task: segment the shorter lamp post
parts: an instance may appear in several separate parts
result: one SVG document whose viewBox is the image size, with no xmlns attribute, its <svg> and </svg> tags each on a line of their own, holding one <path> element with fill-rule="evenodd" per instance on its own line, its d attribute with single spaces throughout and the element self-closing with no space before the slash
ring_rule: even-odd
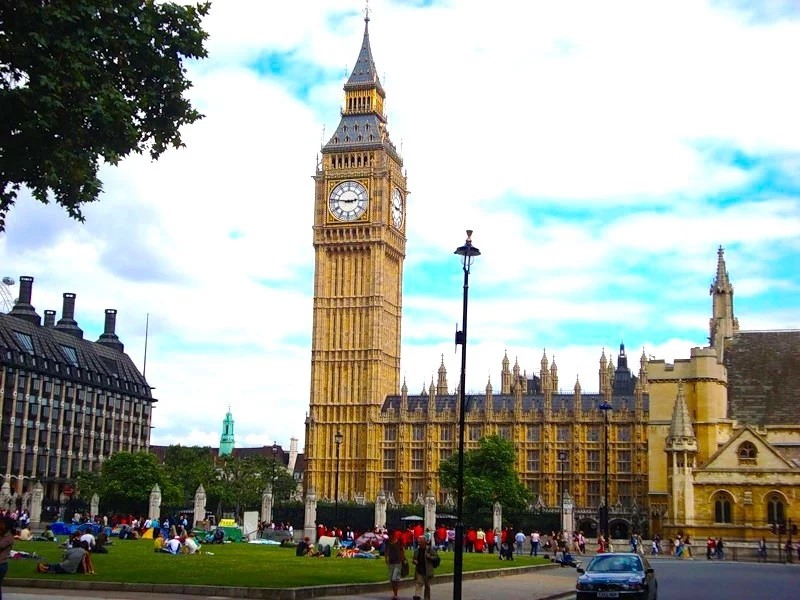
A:
<svg viewBox="0 0 800 600">
<path fill-rule="evenodd" d="M 610 402 L 604 401 L 598 407 L 604 414 L 604 451 L 605 455 L 604 468 L 604 498 L 601 516 L 601 529 L 608 545 L 609 539 L 609 430 L 609 413 L 613 408 Z"/>
<path fill-rule="evenodd" d="M 334 439 L 336 447 L 336 462 L 335 485 L 334 495 L 335 503 L 335 527 L 339 527 L 339 512 L 338 508 L 339 498 L 339 486 L 340 464 L 340 447 L 343 441 L 343 436 L 341 432 L 337 430 Z"/>
<path fill-rule="evenodd" d="M 567 454 L 563 451 L 558 451 L 558 458 L 560 466 L 560 508 L 561 524 L 560 528 L 563 532 L 564 528 L 564 464 L 567 458 Z"/>
<path fill-rule="evenodd" d="M 277 443 L 275 440 L 272 446 L 272 455 L 273 459 L 272 470 L 272 478 L 271 480 L 273 493 L 274 503 L 276 509 L 278 504 L 277 481 L 276 475 L 277 467 L 277 458 L 278 448 Z M 277 520 L 273 518 L 273 521 Z"/>
</svg>

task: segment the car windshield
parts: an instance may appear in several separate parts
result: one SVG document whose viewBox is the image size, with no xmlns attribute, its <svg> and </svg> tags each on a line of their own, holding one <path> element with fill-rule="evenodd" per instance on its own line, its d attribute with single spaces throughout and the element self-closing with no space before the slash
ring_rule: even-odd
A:
<svg viewBox="0 0 800 600">
<path fill-rule="evenodd" d="M 638 557 L 634 556 L 606 555 L 601 555 L 595 557 L 587 567 L 587 571 L 592 572 L 621 572 L 642 571 L 641 563 Z"/>
</svg>

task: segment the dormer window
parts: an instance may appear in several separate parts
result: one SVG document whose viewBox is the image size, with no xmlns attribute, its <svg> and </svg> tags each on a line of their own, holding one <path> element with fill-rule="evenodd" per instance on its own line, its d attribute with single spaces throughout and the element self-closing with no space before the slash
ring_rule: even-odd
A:
<svg viewBox="0 0 800 600">
<path fill-rule="evenodd" d="M 740 464 L 756 464 L 757 456 L 757 449 L 753 443 L 745 440 L 738 448 L 737 452 Z"/>
<path fill-rule="evenodd" d="M 24 351 L 31 355 L 34 354 L 34 349 L 32 336 L 26 333 L 15 331 L 14 330 L 14 334 L 16 339 Z"/>
<path fill-rule="evenodd" d="M 73 366 L 77 367 L 79 366 L 77 353 L 75 348 L 61 344 L 61 348 L 66 358 L 68 363 Z"/>
</svg>

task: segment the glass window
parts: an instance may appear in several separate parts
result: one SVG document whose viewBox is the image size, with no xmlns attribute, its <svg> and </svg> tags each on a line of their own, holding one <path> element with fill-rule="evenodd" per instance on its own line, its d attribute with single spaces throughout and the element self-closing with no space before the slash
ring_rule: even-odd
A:
<svg viewBox="0 0 800 600">
<path fill-rule="evenodd" d="M 453 441 L 453 430 L 452 426 L 448 425 L 442 425 L 440 428 L 440 441 Z"/>
<path fill-rule="evenodd" d="M 526 440 L 530 442 L 537 442 L 541 440 L 541 425 L 528 425 L 526 433 Z"/>
<path fill-rule="evenodd" d="M 591 473 L 599 473 L 601 465 L 601 452 L 598 450 L 588 450 L 587 453 L 587 471 Z"/>
<path fill-rule="evenodd" d="M 773 495 L 768 499 L 767 508 L 767 522 L 771 524 L 775 523 L 780 524 L 785 522 L 785 510 L 782 497 L 778 495 Z"/>
<path fill-rule="evenodd" d="M 540 473 L 540 450 L 528 450 L 526 454 L 526 468 L 527 472 L 532 473 Z"/>
<path fill-rule="evenodd" d="M 618 482 L 618 494 L 619 500 L 623 505 L 627 507 L 632 505 L 632 484 L 629 482 Z"/>
<path fill-rule="evenodd" d="M 557 441 L 568 442 L 570 439 L 570 426 L 563 425 L 559 425 L 557 428 Z"/>
<path fill-rule="evenodd" d="M 411 471 L 422 471 L 424 467 L 424 451 L 421 449 L 413 449 L 411 452 Z"/>
<path fill-rule="evenodd" d="M 76 367 L 79 366 L 77 352 L 75 348 L 70 346 L 65 345 L 61 345 L 61 349 L 66 357 L 67 362 L 71 365 Z"/>
<path fill-rule="evenodd" d="M 745 441 L 738 448 L 737 452 L 740 464 L 756 464 L 757 452 L 755 445 L 751 442 Z"/>
<path fill-rule="evenodd" d="M 482 437 L 482 431 L 481 426 L 477 425 L 469 425 L 469 441 L 479 441 Z"/>
<path fill-rule="evenodd" d="M 596 442 L 601 441 L 601 427 L 593 425 L 587 428 L 587 441 L 592 442 Z"/>
<path fill-rule="evenodd" d="M 732 505 L 730 497 L 724 494 L 720 494 L 715 499 L 714 505 L 715 507 L 715 523 L 725 523 L 732 524 L 732 510 L 731 512 Z"/>
<path fill-rule="evenodd" d="M 587 481 L 587 505 L 592 508 L 600 506 L 601 502 L 601 481 L 591 481 Z"/>
<path fill-rule="evenodd" d="M 511 426 L 500 426 L 498 429 L 498 436 L 503 439 L 507 440 L 511 440 Z"/>
<path fill-rule="evenodd" d="M 570 455 L 569 451 L 563 450 L 559 450 L 556 455 L 557 463 L 557 467 L 559 471 L 568 472 L 570 471 Z"/>
<path fill-rule="evenodd" d="M 617 454 L 617 469 L 619 473 L 631 473 L 631 451 L 619 451 Z"/>
<path fill-rule="evenodd" d="M 452 456 L 453 452 L 451 449 L 441 449 L 439 452 L 439 459 L 440 463 L 442 463 L 446 461 Z"/>
<path fill-rule="evenodd" d="M 425 441 L 425 429 L 424 425 L 414 425 L 412 428 L 412 437 L 413 441 Z"/>
<path fill-rule="evenodd" d="M 620 425 L 617 430 L 618 436 L 618 440 L 623 442 L 627 442 L 631 441 L 632 435 L 631 427 L 628 425 Z"/>
<path fill-rule="evenodd" d="M 20 332 L 14 331 L 15 338 L 20 345 L 24 351 L 30 354 L 34 354 L 33 338 L 29 334 Z"/>
<path fill-rule="evenodd" d="M 383 469 L 385 470 L 392 471 L 396 470 L 396 451 L 393 449 L 384 449 L 383 454 Z"/>
<path fill-rule="evenodd" d="M 382 480 L 382 485 L 383 489 L 387 494 L 390 493 L 394 494 L 397 490 L 396 479 L 391 477 L 384 477 Z"/>
<path fill-rule="evenodd" d="M 384 428 L 384 441 L 397 441 L 397 429 L 395 425 L 390 425 Z"/>
</svg>

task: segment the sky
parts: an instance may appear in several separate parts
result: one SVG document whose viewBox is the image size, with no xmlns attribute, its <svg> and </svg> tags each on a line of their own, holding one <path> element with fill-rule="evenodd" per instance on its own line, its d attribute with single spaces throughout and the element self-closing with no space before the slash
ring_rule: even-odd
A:
<svg viewBox="0 0 800 600">
<path fill-rule="evenodd" d="M 636 369 L 641 353 L 671 362 L 688 356 L 692 347 L 706 345 L 718 246 L 723 245 L 741 329 L 800 329 L 800 35 L 800 4 L 793 1 L 561 2 L 371 0 L 369 29 L 373 55 L 386 92 L 390 135 L 402 155 L 408 175 L 407 252 L 404 269 L 401 377 L 418 394 L 444 361 L 451 390 L 457 386 L 461 358 L 452 343 L 462 304 L 462 269 L 455 251 L 469 228 L 481 253 L 470 275 L 467 391 L 483 391 L 490 376 L 497 389 L 504 352 L 527 373 L 538 372 L 543 352 L 558 364 L 559 386 L 568 392 L 579 377 L 584 392 L 597 391 L 600 352 L 615 358 L 623 341 Z M 0 276 L 34 275 L 33 306 L 60 310 L 62 292 L 76 292 L 76 320 L 92 341 L 102 333 L 104 308 L 117 308 L 117 332 L 135 363 L 144 369 L 145 325 L 149 315 L 146 375 L 157 400 L 151 444 L 217 445 L 228 406 L 234 415 L 237 446 L 304 443 L 304 420 L 309 404 L 314 254 L 312 244 L 315 165 L 320 149 L 337 127 L 345 82 L 362 46 L 364 2 L 353 0 L 289 2 L 217 0 L 205 22 L 209 59 L 186 65 L 193 84 L 188 96 L 206 118 L 181 130 L 186 148 L 168 151 L 157 163 L 138 155 L 102 169 L 103 198 L 85 209 L 86 224 L 73 222 L 60 207 L 42 205 L 23 195 L 7 219 L 7 233 L 0 237 Z"/>
</svg>

